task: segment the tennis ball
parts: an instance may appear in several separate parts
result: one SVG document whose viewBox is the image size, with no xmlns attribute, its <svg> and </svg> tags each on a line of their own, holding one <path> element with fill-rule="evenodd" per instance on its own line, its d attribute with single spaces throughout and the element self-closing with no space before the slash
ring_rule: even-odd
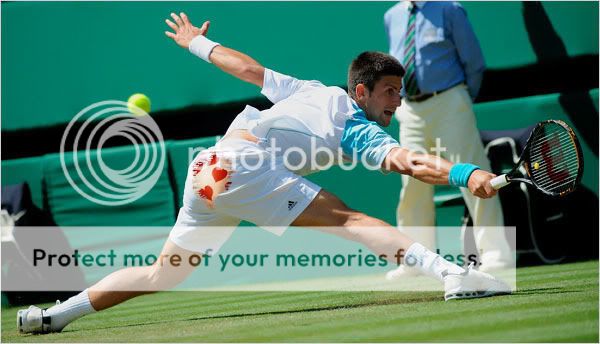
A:
<svg viewBox="0 0 600 344">
<path fill-rule="evenodd" d="M 539 163 L 537 162 L 536 161 L 533 165 L 533 166 L 535 170 L 539 169 Z"/>
<path fill-rule="evenodd" d="M 145 95 L 140 93 L 136 93 L 129 97 L 127 106 L 129 111 L 133 114 L 137 116 L 141 116 L 146 115 L 150 113 L 151 107 L 151 103 L 149 98 Z"/>
</svg>

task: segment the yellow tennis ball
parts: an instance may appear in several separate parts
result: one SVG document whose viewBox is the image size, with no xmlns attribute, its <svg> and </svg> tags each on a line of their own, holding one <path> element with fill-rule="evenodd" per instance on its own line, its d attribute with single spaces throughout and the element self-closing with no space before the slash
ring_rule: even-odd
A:
<svg viewBox="0 0 600 344">
<path fill-rule="evenodd" d="M 149 98 L 145 95 L 140 93 L 136 93 L 129 97 L 127 106 L 129 111 L 133 114 L 137 116 L 142 116 L 150 113 L 151 107 L 151 103 Z"/>
<path fill-rule="evenodd" d="M 535 170 L 539 169 L 539 163 L 537 162 L 536 161 L 533 165 L 533 166 Z"/>
</svg>

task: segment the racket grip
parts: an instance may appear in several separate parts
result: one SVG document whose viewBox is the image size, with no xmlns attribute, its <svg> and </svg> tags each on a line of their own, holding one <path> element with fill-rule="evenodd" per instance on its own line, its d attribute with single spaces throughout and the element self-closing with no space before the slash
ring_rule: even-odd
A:
<svg viewBox="0 0 600 344">
<path fill-rule="evenodd" d="M 506 174 L 504 174 L 491 179 L 490 182 L 491 186 L 496 190 L 497 190 L 509 184 Z"/>
</svg>

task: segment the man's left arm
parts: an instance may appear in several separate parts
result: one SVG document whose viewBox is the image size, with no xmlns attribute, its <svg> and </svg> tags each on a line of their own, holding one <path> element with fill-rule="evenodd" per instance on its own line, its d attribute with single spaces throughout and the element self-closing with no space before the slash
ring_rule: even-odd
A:
<svg viewBox="0 0 600 344">
<path fill-rule="evenodd" d="M 459 57 L 464 69 L 466 81 L 471 98 L 475 99 L 479 92 L 485 68 L 485 61 L 478 40 L 468 19 L 466 12 L 462 6 L 458 3 L 454 3 L 449 6 L 446 16 L 451 26 L 451 36 L 457 50 Z"/>
<path fill-rule="evenodd" d="M 205 21 L 201 27 L 197 27 L 193 25 L 185 13 L 178 14 L 171 13 L 172 21 L 167 18 L 166 23 L 174 32 L 166 31 L 165 34 L 183 48 L 189 50 L 195 55 L 213 64 L 223 71 L 239 79 L 250 83 L 262 88 L 264 86 L 265 68 L 259 63 L 248 55 L 230 48 L 225 47 L 215 42 L 210 41 L 206 37 L 210 25 L 210 21 Z"/>
<path fill-rule="evenodd" d="M 490 182 L 496 175 L 480 169 L 476 166 L 471 164 L 454 164 L 440 157 L 408 150 L 399 146 L 390 150 L 385 157 L 381 167 L 385 170 L 407 175 L 429 184 L 438 185 L 451 185 L 468 188 L 471 193 L 476 196 L 482 198 L 489 198 L 495 196 L 497 192 L 491 185 Z"/>
<path fill-rule="evenodd" d="M 414 152 L 400 147 L 398 142 L 377 125 L 363 118 L 355 118 L 348 121 L 342 137 L 341 145 L 345 154 L 350 157 L 359 159 L 369 167 L 378 167 L 384 172 L 395 172 L 408 175 L 428 184 L 452 185 L 466 187 L 476 196 L 482 198 L 488 198 L 493 196 L 497 193 L 491 186 L 489 182 L 495 175 L 479 169 L 477 166 L 469 164 L 454 164 L 440 157 Z"/>
</svg>

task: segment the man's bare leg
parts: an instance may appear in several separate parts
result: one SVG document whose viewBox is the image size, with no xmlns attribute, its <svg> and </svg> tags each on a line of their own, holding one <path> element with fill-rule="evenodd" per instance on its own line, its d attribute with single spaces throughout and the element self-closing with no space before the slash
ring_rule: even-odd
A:
<svg viewBox="0 0 600 344">
<path fill-rule="evenodd" d="M 60 331 L 71 322 L 85 315 L 114 306 L 137 296 L 171 288 L 183 281 L 195 268 L 183 262 L 189 262 L 189 257 L 195 253 L 181 248 L 169 240 L 167 240 L 157 261 L 151 266 L 126 268 L 112 273 L 88 289 L 62 303 L 44 310 L 34 306 L 18 312 L 19 328 L 24 332 L 55 332 Z M 169 258 L 175 255 L 181 256 L 181 264 L 177 266 L 171 265 Z"/>
<path fill-rule="evenodd" d="M 407 249 L 415 242 L 405 235 L 398 231 L 392 226 L 384 221 L 367 215 L 349 208 L 336 196 L 322 189 L 314 200 L 292 224 L 292 226 L 309 227 L 324 227 L 318 230 L 337 235 L 346 239 L 362 243 L 375 253 L 379 255 L 384 254 L 389 258 L 395 260 L 394 256 L 399 249 Z"/>
<path fill-rule="evenodd" d="M 385 222 L 349 208 L 336 196 L 322 189 L 312 202 L 292 224 L 294 226 L 309 227 L 321 227 L 317 229 L 332 234 L 361 243 L 378 255 L 385 254 L 389 262 L 397 263 L 396 253 L 402 249 L 405 257 L 411 256 L 415 268 L 430 276 L 442 281 L 444 272 L 463 273 L 464 269 L 447 261 L 435 253 L 430 251 L 422 245 L 415 242 L 392 226 Z"/>
<path fill-rule="evenodd" d="M 194 270 L 193 266 L 183 263 L 188 261 L 190 256 L 197 253 L 183 249 L 178 246 L 169 240 L 167 240 L 161 252 L 161 257 L 168 257 L 165 259 L 158 259 L 156 263 L 151 266 L 125 268 L 112 273 L 88 289 L 89 298 L 94 309 L 98 311 L 111 307 L 137 296 L 154 292 L 161 290 L 166 290 L 174 287 L 183 281 Z M 175 254 L 181 257 L 181 264 L 178 266 L 172 266 L 167 259 Z"/>
</svg>

